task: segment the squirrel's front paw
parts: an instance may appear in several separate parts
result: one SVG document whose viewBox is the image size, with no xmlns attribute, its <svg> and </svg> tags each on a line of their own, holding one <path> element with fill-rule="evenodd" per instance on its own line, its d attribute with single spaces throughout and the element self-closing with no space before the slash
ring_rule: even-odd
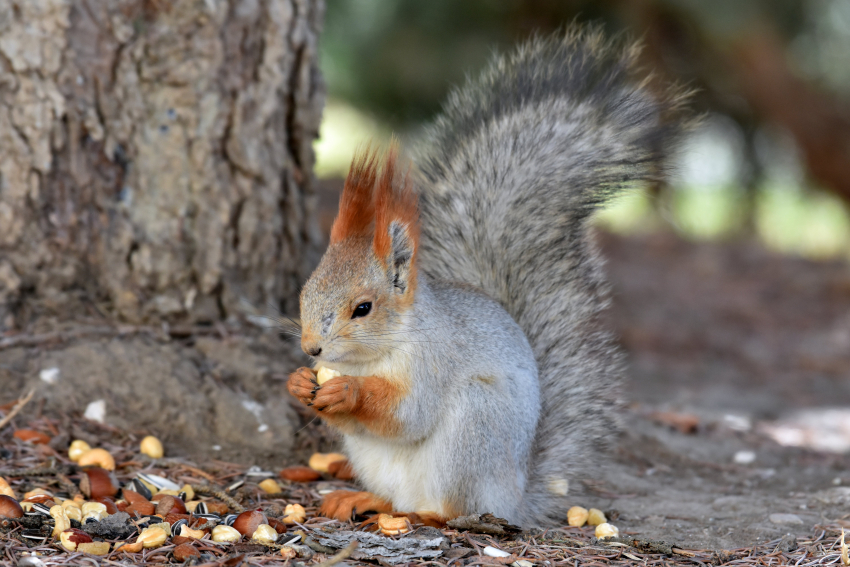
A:
<svg viewBox="0 0 850 567">
<path fill-rule="evenodd" d="M 312 406 L 318 411 L 323 414 L 332 414 L 349 413 L 353 412 L 356 407 L 358 388 L 359 383 L 355 377 L 343 375 L 334 378 L 326 382 L 316 391 L 315 396 L 312 402 Z"/>
<path fill-rule="evenodd" d="M 287 386 L 289 393 L 305 405 L 312 405 L 316 391 L 319 387 L 314 371 L 305 367 L 301 367 L 290 375 Z"/>
</svg>

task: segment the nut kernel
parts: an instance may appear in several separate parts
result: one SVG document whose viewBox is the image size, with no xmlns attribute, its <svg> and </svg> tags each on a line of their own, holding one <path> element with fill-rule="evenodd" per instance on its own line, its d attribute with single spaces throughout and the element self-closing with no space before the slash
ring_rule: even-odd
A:
<svg viewBox="0 0 850 567">
<path fill-rule="evenodd" d="M 306 518 L 306 510 L 299 504 L 290 504 L 285 507 L 284 514 L 282 521 L 286 524 L 302 523 Z"/>
<path fill-rule="evenodd" d="M 60 544 L 68 551 L 76 551 L 78 543 L 89 543 L 93 541 L 89 535 L 81 530 L 72 528 L 59 533 Z"/>
<path fill-rule="evenodd" d="M 142 530 L 135 543 L 141 542 L 144 548 L 152 548 L 161 546 L 167 540 L 168 535 L 164 529 L 158 525 L 155 525 Z"/>
<path fill-rule="evenodd" d="M 329 465 L 333 462 L 337 461 L 346 460 L 346 456 L 339 453 L 314 453 L 310 458 L 308 463 L 310 468 L 319 472 L 327 473 L 329 469 Z"/>
<path fill-rule="evenodd" d="M 241 534 L 235 529 L 230 526 L 222 525 L 217 525 L 212 530 L 212 541 L 220 543 L 230 543 L 238 541 L 241 537 Z"/>
<path fill-rule="evenodd" d="M 6 480 L 2 477 L 0 477 L 0 495 L 5 495 L 17 499 L 15 494 L 11 487 Z"/>
<path fill-rule="evenodd" d="M 277 540 L 278 535 L 276 530 L 271 526 L 267 524 L 260 524 L 252 535 L 252 541 L 266 545 L 273 545 Z"/>
<path fill-rule="evenodd" d="M 322 385 L 326 382 L 336 377 L 341 376 L 341 372 L 325 367 L 321 367 L 317 372 L 317 384 Z"/>
<path fill-rule="evenodd" d="M 591 508 L 588 512 L 587 524 L 593 526 L 597 526 L 607 522 L 607 519 L 604 514 L 601 510 L 595 508 Z"/>
<path fill-rule="evenodd" d="M 80 552 L 95 555 L 103 556 L 108 554 L 110 550 L 110 546 L 109 542 L 99 541 L 101 542 L 85 542 L 77 544 L 77 551 Z"/>
<path fill-rule="evenodd" d="M 67 517 L 81 523 L 83 522 L 82 512 L 80 508 L 73 506 L 67 506 L 69 507 L 64 507 L 65 511 Z"/>
<path fill-rule="evenodd" d="M 271 494 L 281 493 L 281 488 L 279 484 L 272 478 L 268 478 L 257 484 L 265 492 Z"/>
<path fill-rule="evenodd" d="M 595 536 L 600 539 L 611 537 L 619 537 L 619 531 L 617 527 L 606 522 L 596 526 L 595 532 Z"/>
<path fill-rule="evenodd" d="M 140 443 L 140 452 L 154 459 L 158 459 L 163 457 L 164 453 L 163 445 L 159 439 L 150 435 L 145 437 L 144 437 Z"/>
<path fill-rule="evenodd" d="M 97 521 L 104 519 L 108 516 L 106 505 L 98 502 L 87 502 L 82 505 L 82 510 L 83 523 L 91 517 Z"/>
<path fill-rule="evenodd" d="M 190 484 L 184 484 L 180 491 L 185 493 L 185 497 L 184 501 L 186 502 L 194 500 L 195 496 L 195 492 Z"/>
<path fill-rule="evenodd" d="M 186 524 L 181 525 L 181 529 L 179 535 L 183 537 L 187 537 L 195 539 L 202 539 L 205 534 L 204 530 L 198 530 L 190 528 Z"/>
<path fill-rule="evenodd" d="M 572 527 L 580 527 L 584 526 L 588 519 L 589 513 L 587 509 L 579 506 L 574 506 L 569 509 L 567 513 L 568 525 Z"/>
<path fill-rule="evenodd" d="M 52 506 L 49 511 L 51 516 L 54 520 L 54 528 L 52 533 L 53 537 L 58 537 L 63 532 L 71 528 L 70 520 L 64 508 L 60 505 Z"/>
<path fill-rule="evenodd" d="M 68 451 L 68 456 L 70 460 L 74 462 L 78 462 L 80 458 L 85 453 L 91 450 L 90 446 L 87 442 L 78 439 L 73 441 L 70 445 Z"/>
<path fill-rule="evenodd" d="M 128 553 L 138 553 L 142 551 L 143 547 L 143 542 L 137 542 L 139 541 L 133 543 L 119 542 L 116 543 L 114 549 L 121 552 Z"/>
<path fill-rule="evenodd" d="M 397 535 L 409 532 L 411 528 L 410 524 L 407 518 L 403 516 L 395 518 L 388 514 L 379 514 L 377 523 L 383 535 Z"/>
<path fill-rule="evenodd" d="M 111 471 L 115 470 L 115 462 L 113 457 L 107 450 L 100 448 L 96 448 L 88 451 L 81 455 L 77 462 L 81 466 L 90 466 L 95 465 L 107 470 Z"/>
</svg>

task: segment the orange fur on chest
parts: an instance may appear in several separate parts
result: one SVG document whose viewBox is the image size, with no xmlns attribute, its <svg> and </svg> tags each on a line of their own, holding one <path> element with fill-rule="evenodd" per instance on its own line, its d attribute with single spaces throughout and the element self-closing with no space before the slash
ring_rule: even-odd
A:
<svg viewBox="0 0 850 567">
<path fill-rule="evenodd" d="M 383 437 L 393 437 L 399 434 L 401 426 L 395 416 L 395 411 L 406 392 L 392 381 L 376 376 L 357 377 L 356 403 L 348 413 L 329 415 L 325 416 L 326 421 L 344 431 L 350 429 L 353 420 L 358 422 L 371 431 Z"/>
</svg>

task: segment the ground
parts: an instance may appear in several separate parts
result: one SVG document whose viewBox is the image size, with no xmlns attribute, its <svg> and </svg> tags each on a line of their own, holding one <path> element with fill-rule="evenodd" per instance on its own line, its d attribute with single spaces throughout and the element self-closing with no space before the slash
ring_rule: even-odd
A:
<svg viewBox="0 0 850 567">
<path fill-rule="evenodd" d="M 813 262 L 776 255 L 750 242 L 694 244 L 665 233 L 639 237 L 599 234 L 614 292 L 608 320 L 630 358 L 623 407 L 625 429 L 597 477 L 576 487 L 576 504 L 605 510 L 624 534 L 670 542 L 686 549 L 702 550 L 699 560 L 708 562 L 711 552 L 749 547 L 763 555 L 770 553 L 784 534 L 795 534 L 800 542 L 820 539 L 779 560 L 834 563 L 836 531 L 850 514 L 850 458 L 847 454 L 781 446 L 775 442 L 776 432 L 806 408 L 813 417 L 828 415 L 824 409 L 850 405 L 850 266 L 840 262 Z M 271 471 L 305 462 L 310 453 L 333 446 L 327 430 L 284 396 L 285 375 L 302 361 L 296 345 L 258 328 L 234 327 L 176 329 L 139 327 L 114 329 L 97 320 L 62 323 L 43 321 L 23 335 L 0 338 L 0 404 L 11 402 L 33 386 L 38 394 L 0 435 L 0 446 L 8 451 L 0 465 L 0 477 L 14 467 L 31 466 L 53 455 L 61 459 L 70 439 L 80 437 L 125 451 L 126 476 L 145 465 L 132 456 L 132 448 L 142 434 L 153 433 L 163 438 L 171 465 L 161 471 L 192 483 L 205 480 L 189 470 L 174 470 L 184 458 L 222 484 L 241 478 L 252 464 Z M 539 559 L 560 545 L 558 560 L 593 562 L 595 549 L 544 542 L 549 535 L 534 540 Z M 38 428 L 54 438 L 38 451 L 11 437 L 15 428 Z M 311 515 L 321 483 L 286 488 L 288 496 L 306 504 Z M 106 425 L 93 425 L 80 417 L 88 403 L 106 400 Z M 814 426 L 804 437 L 817 442 L 829 433 Z M 591 531 L 557 532 L 589 543 Z M 715 556 L 715 560 L 748 562 L 740 556 Z M 449 532 L 455 545 L 472 536 Z M 50 384 L 42 371 L 60 369 Z M 15 480 L 22 487 L 33 487 L 31 479 Z M 832 432 L 833 447 L 842 432 Z"/>
</svg>

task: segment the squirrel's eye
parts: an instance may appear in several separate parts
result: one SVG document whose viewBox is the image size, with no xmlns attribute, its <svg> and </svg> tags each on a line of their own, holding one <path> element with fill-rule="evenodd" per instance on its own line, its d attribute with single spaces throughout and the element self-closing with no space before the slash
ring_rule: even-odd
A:
<svg viewBox="0 0 850 567">
<path fill-rule="evenodd" d="M 354 311 L 352 315 L 352 319 L 365 316 L 369 314 L 371 310 L 372 306 L 372 302 L 364 302 L 357 306 Z"/>
</svg>

